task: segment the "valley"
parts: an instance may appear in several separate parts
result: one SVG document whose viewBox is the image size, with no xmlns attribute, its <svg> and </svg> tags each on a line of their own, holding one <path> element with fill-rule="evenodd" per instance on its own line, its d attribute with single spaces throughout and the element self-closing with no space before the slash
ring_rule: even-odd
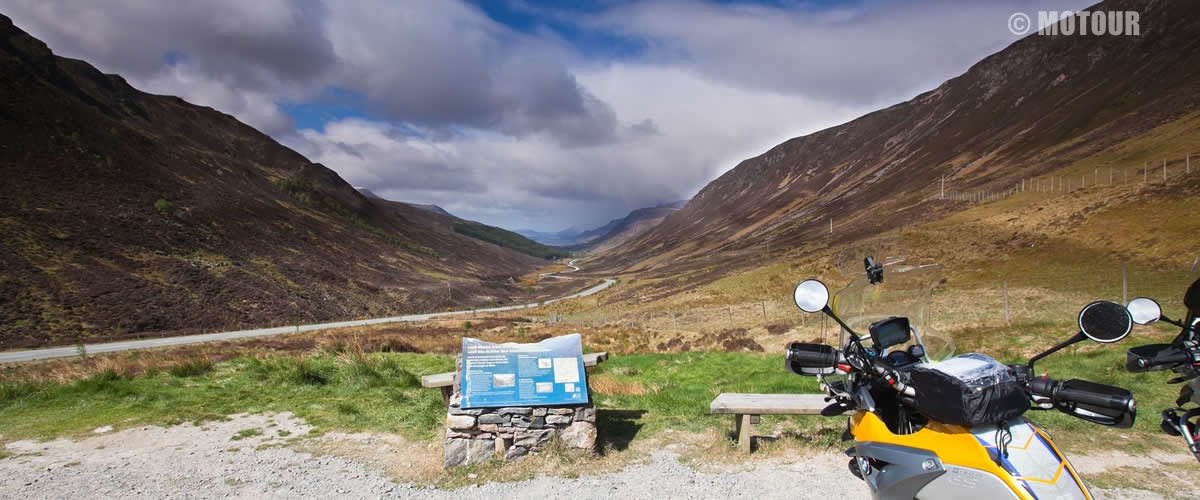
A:
<svg viewBox="0 0 1200 500">
<path fill-rule="evenodd" d="M 1042 35 L 1020 37 L 906 100 L 760 148 L 736 164 L 709 166 L 703 184 L 687 187 L 697 157 L 712 154 L 699 131 L 629 113 L 658 110 L 647 103 L 606 108 L 603 73 L 620 65 L 584 50 L 559 50 L 535 43 L 553 24 L 504 31 L 504 49 L 485 49 L 487 71 L 433 77 L 388 98 L 315 78 L 266 102 L 290 121 L 283 131 L 252 128 L 246 116 L 138 89 L 122 76 L 65 56 L 0 14 L 0 428 L 0 468 L 21 479 L 3 484 L 36 496 L 100 473 L 126 450 L 144 450 L 183 465 L 199 452 L 207 465 L 174 478 L 184 491 L 212 486 L 230 495 L 560 495 L 593 487 L 597 497 L 726 494 L 781 494 L 737 485 L 779 476 L 822 484 L 819 493 L 867 490 L 845 471 L 846 419 L 765 414 L 750 459 L 739 453 L 726 415 L 713 416 L 709 403 L 718 393 L 820 393 L 817 379 L 789 374 L 781 359 L 789 342 L 844 346 L 836 322 L 797 309 L 794 288 L 808 277 L 824 281 L 840 314 L 893 291 L 932 352 L 986 354 L 1005 364 L 1018 364 L 1080 330 L 1079 310 L 1093 301 L 1155 297 L 1169 318 L 1187 314 L 1179 297 L 1200 275 L 1200 5 L 1182 0 L 1105 0 L 1092 9 L 1137 10 L 1144 30 L 1137 37 Z M 596 408 L 595 453 L 556 449 L 511 464 L 499 459 L 458 471 L 440 468 L 452 405 L 420 378 L 457 369 L 464 340 L 528 343 L 580 333 L 584 353 L 607 352 L 613 358 L 589 369 L 581 391 Z M 1089 485 L 1109 498 L 1190 495 L 1196 475 L 1179 441 L 1162 434 L 1156 412 L 1175 404 L 1178 387 L 1126 368 L 1125 346 L 1080 343 L 1039 365 L 1037 370 L 1129 388 L 1146 411 L 1130 428 L 1105 428 L 1056 412 L 1029 412 L 1087 472 Z M 402 75 L 324 67 L 321 78 L 417 80 L 433 66 L 471 63 L 431 50 Z M 1179 329 L 1163 323 L 1132 327 L 1132 343 L 1170 342 Z M 864 255 L 883 261 L 883 281 L 866 291 L 842 289 L 864 276 Z M 571 59 L 561 70 L 496 56 L 508 51 Z M 360 45 L 355 31 L 329 29 L 330 54 Z M 641 158 L 656 158 L 633 183 L 617 167 Z M 681 129 L 697 138 L 638 156 Z M 673 61 L 667 37 L 636 48 Z M 723 88 L 735 85 L 698 69 L 674 71 Z M 103 492 L 118 494 L 150 479 L 106 481 Z M 473 4 L 464 7 L 472 27 L 496 14 Z M 187 58 L 170 53 L 157 62 L 182 74 Z M 171 446 L 152 444 L 151 433 L 196 440 Z M 486 82 L 499 89 L 474 97 L 455 93 Z M 253 71 L 221 83 L 266 85 Z M 737 123 L 725 103 L 713 103 L 713 115 Z M 576 179 L 594 160 L 612 170 Z M 749 94 L 773 96 L 762 61 L 764 83 Z M 266 477 L 262 464 L 283 470 L 283 482 Z M 169 496 L 173 485 L 139 490 Z M 684 480 L 649 485 L 664 474 Z M 603 162 L 606 148 L 626 149 Z M 289 41 L 278 52 L 305 49 Z"/>
</svg>

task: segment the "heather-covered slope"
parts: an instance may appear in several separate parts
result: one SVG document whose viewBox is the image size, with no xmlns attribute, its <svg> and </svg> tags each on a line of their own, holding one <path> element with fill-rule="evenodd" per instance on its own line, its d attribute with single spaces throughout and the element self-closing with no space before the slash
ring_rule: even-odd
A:
<svg viewBox="0 0 1200 500">
<path fill-rule="evenodd" d="M 0 349 L 75 342 L 79 340 L 274 325 L 429 311 L 499 301 L 523 293 L 510 278 L 533 270 L 541 260 L 455 233 L 430 221 L 430 213 L 417 209 L 399 210 L 363 196 L 331 170 L 305 158 L 228 115 L 172 97 L 149 95 L 130 87 L 120 76 L 103 74 L 83 61 L 61 58 L 0 15 L 0 233 Z"/>
<path fill-rule="evenodd" d="M 818 241 L 828 246 L 906 225 L 941 219 L 961 209 L 964 202 L 936 199 L 941 178 L 951 190 L 1005 190 L 1028 178 L 1051 174 L 1110 147 L 1197 112 L 1200 95 L 1200 3 L 1183 0 L 1111 0 L 1091 9 L 1141 12 L 1141 36 L 1029 36 L 976 64 L 968 72 L 908 101 L 814 134 L 792 139 L 740 164 L 709 184 L 683 208 L 652 229 L 603 256 L 593 267 L 627 271 L 657 270 L 667 276 L 669 270 L 728 261 L 774 249 L 803 247 Z M 1127 151 L 1128 167 L 1140 166 L 1144 158 L 1175 151 Z M 832 218 L 838 229 L 830 240 L 829 227 Z"/>
</svg>

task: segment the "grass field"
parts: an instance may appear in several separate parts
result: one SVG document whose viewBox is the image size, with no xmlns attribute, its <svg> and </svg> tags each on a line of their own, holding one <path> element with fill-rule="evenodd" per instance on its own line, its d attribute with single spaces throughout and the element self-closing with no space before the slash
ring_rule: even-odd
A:
<svg viewBox="0 0 1200 500">
<path fill-rule="evenodd" d="M 35 370 L 7 371 L 0 380 L 0 426 L 5 441 L 27 438 L 48 439 L 58 436 L 83 436 L 100 426 L 126 427 L 219 419 L 234 413 L 292 412 L 323 431 L 399 433 L 409 439 L 438 441 L 446 410 L 437 391 L 420 387 L 419 376 L 453 370 L 452 354 L 366 353 L 351 343 L 338 348 L 317 348 L 306 353 L 250 354 L 212 363 L 212 353 L 175 357 L 163 352 L 164 361 L 138 374 L 120 368 L 121 359 L 137 360 L 130 355 L 114 355 L 101 371 L 79 371 L 75 380 L 58 382 Z M 731 420 L 709 414 L 708 404 L 720 392 L 797 393 L 819 392 L 815 380 L 786 373 L 779 353 L 682 352 L 615 355 L 589 372 L 589 381 L 598 410 L 601 448 L 609 453 L 624 451 L 639 440 L 656 439 L 669 432 L 715 436 L 710 446 L 718 450 L 733 450 Z M 1060 380 L 1075 377 L 1131 388 L 1143 413 L 1133 430 L 1108 429 L 1053 412 L 1029 412 L 1029 416 L 1047 428 L 1070 453 L 1084 453 L 1111 448 L 1135 452 L 1178 445 L 1159 433 L 1157 411 L 1171 405 L 1179 388 L 1167 385 L 1164 373 L 1128 374 L 1123 368 L 1125 347 L 1167 339 L 1172 333 L 1163 328 L 1140 327 L 1136 337 L 1118 345 L 1080 345 L 1044 360 L 1037 368 Z M 783 437 L 781 445 L 839 449 L 844 419 L 811 417 L 764 417 L 763 432 Z M 1018 336 L 1018 332 L 1002 332 L 1011 342 L 987 341 L 983 350 L 1007 362 L 1023 362 L 1032 347 L 1050 347 L 1062 335 L 1055 332 Z M 967 336 L 958 342 L 969 345 L 973 340 Z"/>
</svg>

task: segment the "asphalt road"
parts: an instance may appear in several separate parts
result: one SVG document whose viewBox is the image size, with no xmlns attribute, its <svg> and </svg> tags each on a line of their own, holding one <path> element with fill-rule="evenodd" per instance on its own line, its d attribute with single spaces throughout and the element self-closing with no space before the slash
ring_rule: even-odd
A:
<svg viewBox="0 0 1200 500">
<path fill-rule="evenodd" d="M 349 327 L 373 325 L 396 322 L 419 321 L 473 313 L 470 311 L 457 311 L 410 315 L 309 325 L 292 326 L 191 335 L 153 339 L 95 344 L 88 344 L 83 347 L 87 353 L 100 353 L 228 340 Z M 29 350 L 0 352 L 0 364 L 76 356 L 80 355 L 78 346 Z M 569 299 L 593 295 L 617 283 L 612 279 L 606 279 L 603 283 L 577 293 L 563 297 L 546 301 L 541 304 L 548 304 Z M 477 309 L 472 312 L 502 312 L 537 307 L 537 303 L 481 309 Z M 572 259 L 568 265 L 575 271 L 579 270 Z"/>
</svg>

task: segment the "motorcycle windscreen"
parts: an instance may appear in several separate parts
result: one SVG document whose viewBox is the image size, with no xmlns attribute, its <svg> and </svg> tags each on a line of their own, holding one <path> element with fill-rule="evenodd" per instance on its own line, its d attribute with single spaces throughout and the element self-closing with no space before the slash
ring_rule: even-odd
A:
<svg viewBox="0 0 1200 500">
<path fill-rule="evenodd" d="M 1065 458 L 1052 444 L 1047 436 L 1024 418 L 1014 418 L 1002 426 L 990 425 L 972 427 L 971 431 L 981 445 L 985 447 L 995 463 L 1005 470 L 1017 484 L 1021 485 L 1035 498 L 1074 499 L 1084 500 L 1090 498 L 1090 494 L 1085 493 L 1082 483 Z M 1006 457 L 1002 450 L 1008 451 Z"/>
<path fill-rule="evenodd" d="M 949 336 L 940 333 L 932 325 L 932 290 L 940 282 L 943 271 L 942 266 L 935 264 L 912 266 L 897 263 L 884 268 L 883 282 L 871 285 L 864 273 L 834 295 L 831 307 L 855 332 L 864 337 L 864 343 L 870 342 L 867 338 L 870 324 L 892 317 L 907 317 L 911 326 L 918 334 L 904 344 L 896 346 L 891 349 L 904 349 L 920 340 L 929 359 L 934 362 L 954 355 L 955 347 Z M 844 345 L 848 339 L 844 330 L 840 335 L 839 345 Z"/>
</svg>

